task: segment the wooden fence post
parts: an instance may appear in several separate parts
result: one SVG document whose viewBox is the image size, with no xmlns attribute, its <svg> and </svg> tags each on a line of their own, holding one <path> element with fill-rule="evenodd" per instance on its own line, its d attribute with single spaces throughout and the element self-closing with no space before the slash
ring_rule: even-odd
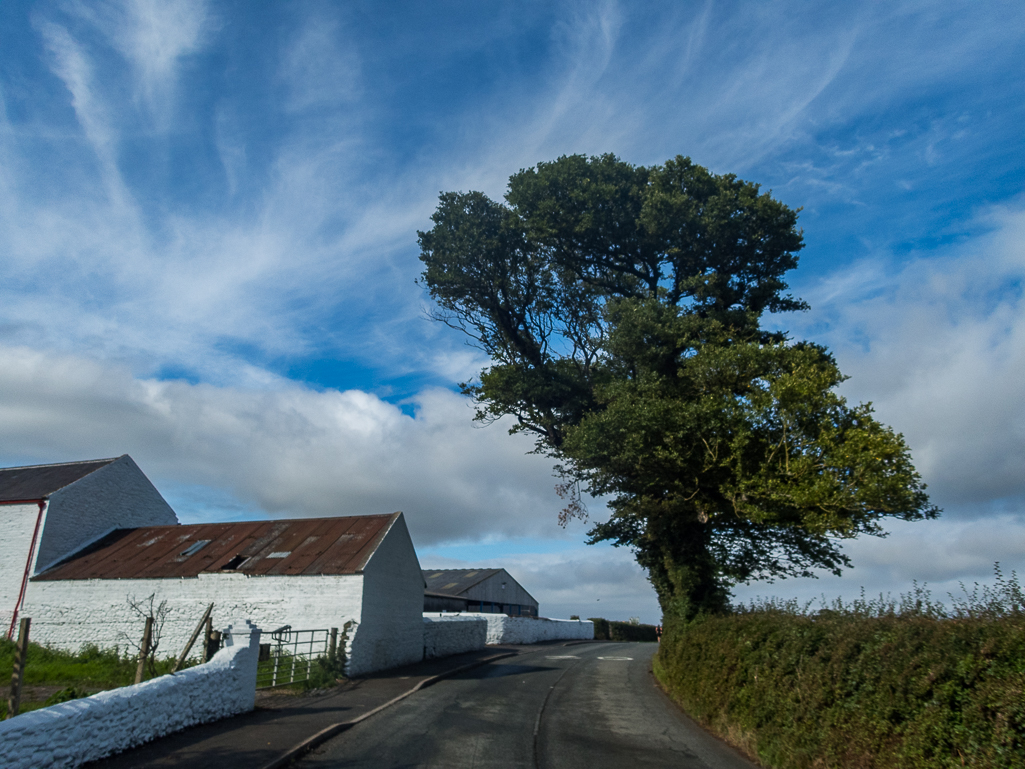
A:
<svg viewBox="0 0 1025 769">
<path fill-rule="evenodd" d="M 210 634 L 208 642 L 208 659 L 214 655 L 220 647 L 223 632 L 214 630 Z"/>
<path fill-rule="evenodd" d="M 204 639 L 201 660 L 204 664 L 210 660 L 211 654 L 211 643 L 213 632 L 212 617 L 208 616 L 206 619 L 206 625 L 204 631 Z"/>
<path fill-rule="evenodd" d="M 13 666 L 10 695 L 8 700 L 7 719 L 12 718 L 18 714 L 20 706 L 21 691 L 27 654 L 31 618 L 24 617 L 19 622 L 19 634 Z"/>
<path fill-rule="evenodd" d="M 141 683 L 144 677 L 146 660 L 149 654 L 152 636 L 153 623 L 154 619 L 151 615 L 146 618 L 145 629 L 141 644 L 138 665 L 135 680 L 135 684 Z"/>
<path fill-rule="evenodd" d="M 206 625 L 210 617 L 214 603 L 210 603 L 199 622 L 181 654 L 172 669 L 172 673 L 178 672 L 184 663 L 196 640 Z"/>
<path fill-rule="evenodd" d="M 330 630 L 330 638 L 328 650 L 328 658 L 333 665 L 337 655 L 338 627 L 332 627 Z"/>
</svg>

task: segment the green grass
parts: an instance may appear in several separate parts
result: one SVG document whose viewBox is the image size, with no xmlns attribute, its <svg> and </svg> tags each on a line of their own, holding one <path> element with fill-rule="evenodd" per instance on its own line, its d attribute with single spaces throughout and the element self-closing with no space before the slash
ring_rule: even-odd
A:
<svg viewBox="0 0 1025 769">
<path fill-rule="evenodd" d="M 51 704 L 104 690 L 122 687 L 134 683 L 137 666 L 137 657 L 115 649 L 100 649 L 94 646 L 87 646 L 77 653 L 61 651 L 30 642 L 23 677 L 23 686 L 60 686 L 63 690 L 45 700 L 29 700 L 23 695 L 19 712 L 26 712 Z M 0 639 L 0 680 L 7 684 L 11 679 L 16 648 L 16 643 L 7 639 Z M 147 670 L 146 679 L 170 672 L 174 664 L 173 658 L 155 661 L 155 671 Z M 0 717 L 6 717 L 6 695 L 0 704 Z M 10 690 L 4 685 L 5 693 Z"/>
</svg>

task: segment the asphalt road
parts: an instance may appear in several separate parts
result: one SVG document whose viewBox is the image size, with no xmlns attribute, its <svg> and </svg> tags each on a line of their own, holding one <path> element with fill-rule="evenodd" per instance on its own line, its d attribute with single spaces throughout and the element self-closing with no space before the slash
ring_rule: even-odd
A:
<svg viewBox="0 0 1025 769">
<path fill-rule="evenodd" d="M 516 769 L 582 769 L 668 767 L 691 769 L 751 769 L 755 766 L 698 727 L 683 714 L 656 687 L 649 671 L 655 644 L 596 643 L 570 646 L 553 646 L 495 662 L 437 683 L 328 741 L 296 765 L 306 769 L 328 769 L 356 767 L 379 769 L 430 767 L 434 769 L 490 767 Z"/>
</svg>

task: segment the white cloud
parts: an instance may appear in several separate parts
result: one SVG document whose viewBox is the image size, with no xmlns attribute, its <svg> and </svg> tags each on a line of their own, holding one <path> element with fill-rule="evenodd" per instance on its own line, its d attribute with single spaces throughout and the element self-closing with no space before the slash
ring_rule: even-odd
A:
<svg viewBox="0 0 1025 769">
<path fill-rule="evenodd" d="M 835 351 L 842 370 L 852 378 L 842 387 L 850 399 L 874 402 L 879 418 L 905 434 L 919 468 L 939 504 L 955 516 L 984 514 L 996 500 L 1011 499 L 1025 513 L 1025 218 L 1025 210 L 1015 207 L 994 209 L 981 216 L 975 226 L 990 230 L 939 252 L 913 257 L 898 265 L 881 258 L 854 266 L 808 290 L 799 290 L 814 307 L 807 319 L 795 319 Z"/>
<path fill-rule="evenodd" d="M 237 499 L 270 515 L 317 516 L 404 511 L 418 544 L 515 536 L 562 537 L 555 518 L 560 505 L 547 459 L 524 454 L 532 446 L 528 438 L 508 436 L 500 424 L 484 429 L 471 425 L 472 410 L 464 398 L 444 390 L 427 390 L 417 396 L 415 417 L 363 391 L 314 391 L 281 379 L 260 390 L 133 378 L 128 370 L 73 356 L 48 354 L 22 348 L 0 347 L 0 425 L 7 462 L 37 460 L 43 462 L 131 454 L 158 484 L 201 485 L 228 491 Z M 189 520 L 190 510 L 180 509 L 179 514 Z"/>
<path fill-rule="evenodd" d="M 167 128 L 172 118 L 178 87 L 178 71 L 183 59 L 201 50 L 206 41 L 210 20 L 205 0 L 126 0 L 102 8 L 95 15 L 101 30 L 109 35 L 111 41 L 128 62 L 134 77 L 136 94 L 162 128 Z"/>
<path fill-rule="evenodd" d="M 358 98 L 362 91 L 360 59 L 354 42 L 337 19 L 315 12 L 304 20 L 300 31 L 288 44 L 283 54 L 280 74 L 288 89 L 286 101 L 289 110 L 299 111 L 320 107 L 335 109 L 346 105 Z"/>
</svg>

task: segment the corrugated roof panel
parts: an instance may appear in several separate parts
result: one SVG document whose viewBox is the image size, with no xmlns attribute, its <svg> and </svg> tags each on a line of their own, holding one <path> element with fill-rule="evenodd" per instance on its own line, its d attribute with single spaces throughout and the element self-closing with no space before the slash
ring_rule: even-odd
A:
<svg viewBox="0 0 1025 769">
<path fill-rule="evenodd" d="M 117 460 L 117 458 L 9 468 L 0 468 L 0 502 L 6 502 L 42 499 L 99 469 Z"/>
<path fill-rule="evenodd" d="M 423 574 L 428 590 L 449 594 L 459 595 L 476 584 L 498 573 L 501 569 L 479 569 L 424 570 Z"/>
<path fill-rule="evenodd" d="M 376 537 L 384 531 L 394 516 L 386 516 L 383 525 L 372 525 L 368 517 L 361 519 L 352 519 L 351 525 L 332 542 L 321 556 L 311 564 L 311 569 L 318 573 L 323 569 L 340 569 L 344 574 L 361 570 L 366 560 L 376 547 Z"/>
<path fill-rule="evenodd" d="M 350 574 L 359 572 L 397 514 L 337 518 L 147 527 L 117 531 L 63 563 L 33 578 L 40 581 L 71 579 L 107 579 L 195 577 L 202 573 L 224 573 L 223 567 L 239 556 L 247 560 L 233 571 L 250 575 L 301 574 Z M 201 539 L 210 541 L 187 558 L 181 554 Z M 288 551 L 285 558 L 267 558 L 272 553 Z"/>
<path fill-rule="evenodd" d="M 276 574 L 300 574 L 311 567 L 316 561 L 324 555 L 332 544 L 352 526 L 350 519 L 331 519 L 323 522 L 308 532 L 305 538 L 292 549 L 291 555 L 276 566 L 272 572 Z"/>
</svg>

